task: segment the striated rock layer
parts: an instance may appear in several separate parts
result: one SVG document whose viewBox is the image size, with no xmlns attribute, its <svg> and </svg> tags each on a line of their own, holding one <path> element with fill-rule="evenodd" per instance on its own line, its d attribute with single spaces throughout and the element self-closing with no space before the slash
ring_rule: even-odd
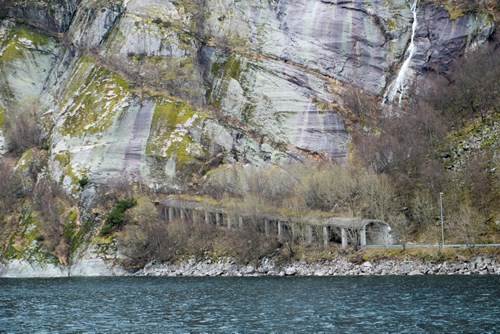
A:
<svg viewBox="0 0 500 334">
<path fill-rule="evenodd" d="M 343 106 L 342 94 L 356 87 L 373 97 L 380 97 L 401 67 L 410 38 L 413 15 L 406 0 L 377 1 L 292 0 L 268 1 L 202 0 L 49 1 L 0 0 L 0 115 L 11 115 L 34 106 L 46 129 L 46 141 L 50 155 L 48 171 L 70 191 L 76 191 L 79 179 L 86 178 L 95 183 L 105 183 L 114 179 L 127 179 L 144 182 L 155 188 L 165 187 L 177 190 L 191 175 L 206 171 L 206 164 L 240 161 L 254 164 L 279 163 L 301 158 L 307 152 L 319 153 L 339 161 L 347 161 L 350 138 L 345 117 L 348 112 Z M 486 13 L 468 13 L 453 21 L 444 9 L 421 0 L 417 12 L 418 24 L 415 41 L 417 51 L 410 64 L 410 76 L 423 75 L 428 71 L 445 72 L 458 56 L 479 46 L 493 33 L 494 23 Z M 0 130 L 0 155 L 5 152 L 3 134 Z"/>
</svg>

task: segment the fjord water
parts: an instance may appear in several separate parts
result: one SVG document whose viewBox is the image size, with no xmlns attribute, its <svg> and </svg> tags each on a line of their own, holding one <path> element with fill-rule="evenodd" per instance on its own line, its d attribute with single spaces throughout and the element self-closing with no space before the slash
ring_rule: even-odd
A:
<svg viewBox="0 0 500 334">
<path fill-rule="evenodd" d="M 500 276 L 437 276 L 413 277 L 391 276 L 386 277 L 325 277 L 239 278 L 160 278 L 142 277 L 42 279 L 0 279 L 0 333 L 253 333 L 500 333 Z"/>
</svg>

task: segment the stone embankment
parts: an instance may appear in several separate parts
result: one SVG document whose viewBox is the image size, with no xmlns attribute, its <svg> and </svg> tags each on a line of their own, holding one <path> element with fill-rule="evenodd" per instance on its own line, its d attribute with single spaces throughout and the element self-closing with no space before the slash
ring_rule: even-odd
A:
<svg viewBox="0 0 500 334">
<path fill-rule="evenodd" d="M 474 258 L 467 262 L 426 262 L 419 260 L 411 260 L 407 261 L 397 260 L 366 261 L 361 263 L 353 263 L 346 258 L 340 257 L 319 263 L 308 263 L 304 261 L 299 261 L 281 265 L 276 264 L 273 260 L 265 259 L 257 266 L 236 264 L 233 260 L 226 258 L 214 262 L 209 260 L 201 261 L 190 260 L 179 264 L 173 264 L 149 263 L 145 268 L 133 273 L 124 269 L 115 261 L 105 261 L 97 258 L 85 257 L 70 267 L 61 266 L 53 264 L 36 264 L 21 260 L 15 260 L 5 263 L 0 263 L 0 277 L 22 278 L 33 277 L 42 277 L 115 276 L 167 276 L 171 277 L 182 276 L 201 277 L 232 276 L 236 277 L 283 276 L 357 276 L 382 275 L 500 275 L 500 261 L 491 258 L 479 257 Z"/>
<path fill-rule="evenodd" d="M 212 262 L 208 260 L 199 262 L 193 260 L 175 265 L 150 263 L 143 269 L 134 274 L 138 276 L 191 276 L 195 277 L 208 276 L 314 276 L 353 276 L 376 275 L 471 275 L 500 274 L 500 262 L 487 258 L 477 257 L 468 262 L 438 262 L 434 263 L 417 260 L 406 261 L 392 260 L 385 260 L 374 262 L 367 261 L 359 264 L 355 264 L 343 258 L 338 258 L 320 263 L 309 264 L 304 261 L 294 262 L 286 265 L 280 266 L 266 259 L 257 267 L 249 265 L 241 266 L 229 261 Z"/>
</svg>

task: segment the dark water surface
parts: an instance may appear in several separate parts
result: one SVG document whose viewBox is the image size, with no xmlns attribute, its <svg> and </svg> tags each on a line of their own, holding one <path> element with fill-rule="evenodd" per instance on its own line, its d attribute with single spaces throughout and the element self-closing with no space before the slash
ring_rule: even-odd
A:
<svg viewBox="0 0 500 334">
<path fill-rule="evenodd" d="M 39 279 L 0 279 L 0 333 L 267 333 L 500 333 L 500 277 L 442 276 L 409 277 L 391 276 L 387 277 L 336 277 L 250 278 L 152 278 L 148 277 Z"/>
</svg>

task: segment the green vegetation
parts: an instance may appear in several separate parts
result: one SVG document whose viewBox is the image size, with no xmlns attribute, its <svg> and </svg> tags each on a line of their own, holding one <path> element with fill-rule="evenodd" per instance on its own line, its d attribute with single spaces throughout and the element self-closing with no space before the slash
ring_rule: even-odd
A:
<svg viewBox="0 0 500 334">
<path fill-rule="evenodd" d="M 448 4 L 446 5 L 445 6 L 445 10 L 446 9 L 449 15 L 451 20 L 456 20 L 465 15 L 464 11 L 461 8 Z"/>
<path fill-rule="evenodd" d="M 231 79 L 239 80 L 241 74 L 243 70 L 242 65 L 242 59 L 238 56 L 233 54 L 223 63 L 214 62 L 211 69 L 212 75 L 215 77 L 233 78 Z"/>
<path fill-rule="evenodd" d="M 292 219 L 308 217 L 312 220 L 335 216 L 378 218 L 389 222 L 405 241 L 436 243 L 439 212 L 437 199 L 440 192 L 445 192 L 446 241 L 467 243 L 499 241 L 500 163 L 498 156 L 500 115 L 498 89 L 500 81 L 498 54 L 490 50 L 457 63 L 447 82 L 432 82 L 429 91 L 411 97 L 413 106 L 407 105 L 397 117 L 381 117 L 373 98 L 364 100 L 360 91 L 348 92 L 344 98 L 353 115 L 350 123 L 354 138 L 352 162 L 356 167 L 343 167 L 326 162 L 286 166 L 245 167 L 238 165 L 212 170 L 201 183 L 186 186 L 205 196 L 197 198 L 214 206 L 223 205 L 227 212 L 249 216 L 263 213 Z M 288 239 L 284 240 L 264 236 L 257 225 L 250 223 L 242 230 L 225 230 L 192 222 L 175 221 L 167 225 L 158 214 L 151 198 L 137 198 L 129 194 L 99 203 L 80 216 L 78 205 L 80 193 L 75 190 L 70 196 L 58 186 L 72 184 L 76 190 L 87 190 L 88 176 L 71 164 L 73 155 L 68 151 L 58 152 L 52 157 L 60 163 L 63 176 L 57 181 L 46 176 L 47 143 L 41 144 L 40 110 L 33 109 L 12 113 L 0 107 L 0 128 L 4 129 L 11 154 L 0 162 L 0 238 L 4 243 L 1 253 L 8 258 L 23 258 L 39 262 L 50 261 L 67 264 L 71 255 L 98 233 L 103 253 L 114 248 L 116 239 L 137 266 L 150 260 L 177 261 L 190 256 L 216 258 L 229 256 L 244 264 L 270 256 L 317 261 L 331 258 L 337 254 L 335 249 L 307 247 Z M 167 100 L 169 94 L 188 99 L 199 98 L 198 41 L 218 47 L 220 57 L 214 61 L 209 74 L 221 85 L 211 88 L 226 91 L 228 82 L 241 79 L 248 65 L 242 54 L 246 51 L 248 41 L 233 34 L 210 40 L 198 34 L 208 14 L 199 0 L 171 2 L 189 16 L 192 31 L 183 31 L 181 23 L 160 18 L 146 19 L 148 27 L 174 46 L 186 52 L 183 58 L 151 56 L 145 53 L 129 55 L 128 63 L 138 66 L 131 71 L 138 89 L 132 90 L 125 79 L 89 56 L 82 56 L 62 94 L 54 97 L 61 100 L 62 135 L 72 137 L 99 136 L 108 130 L 121 115 L 132 94 L 148 94 L 155 89 L 160 89 L 146 149 L 147 156 L 160 160 L 163 171 L 167 160 L 175 160 L 176 169 L 187 174 L 202 164 L 207 155 L 204 149 L 203 124 L 210 115 L 194 109 L 186 102 Z M 54 40 L 17 26 L 5 35 L 0 63 L 22 60 L 34 48 L 48 48 Z M 439 0 L 454 21 L 471 11 L 492 13 L 493 19 L 498 17 L 498 1 L 487 0 L 475 1 Z M 420 258 L 436 261 L 466 257 L 461 251 L 399 251 L 368 252 L 362 255 L 365 260 L 384 258 Z M 126 39 L 120 29 L 114 29 L 110 39 L 114 49 Z M 397 29 L 397 16 L 386 21 L 389 31 Z M 243 112 L 251 115 L 255 106 L 247 106 Z M 263 24 L 257 28 L 261 36 L 267 26 Z M 223 23 L 232 19 L 223 15 L 219 19 Z M 217 108 L 221 101 L 210 101 Z"/>
<path fill-rule="evenodd" d="M 21 26 L 17 26 L 13 31 L 13 32 L 18 40 L 21 39 L 29 40 L 29 41 L 33 42 L 34 46 L 38 48 L 45 46 L 51 43 L 52 39 L 48 36 L 37 33 L 32 30 L 27 28 L 28 27 Z"/>
<path fill-rule="evenodd" d="M 497 51 L 487 50 L 457 63 L 455 70 L 451 75 L 451 83 L 433 82 L 429 90 L 422 95 L 414 95 L 412 105 L 405 105 L 397 117 L 374 117 L 381 113 L 373 99 L 364 97 L 362 92 L 354 90 L 345 95 L 346 105 L 351 111 L 354 132 L 355 164 L 362 169 L 341 167 L 329 163 L 294 165 L 283 168 L 267 166 L 263 168 L 235 166 L 219 168 L 208 173 L 203 188 L 205 194 L 222 203 L 226 210 L 237 215 L 267 214 L 283 217 L 320 218 L 334 215 L 383 219 L 390 223 L 402 242 L 437 243 L 439 234 L 439 192 L 445 192 L 445 234 L 447 243 L 490 243 L 500 241 L 498 222 L 500 215 L 496 203 L 500 202 L 499 158 L 494 154 L 498 149 L 498 113 L 499 59 Z M 210 257 L 231 256 L 244 263 L 254 261 L 263 255 L 306 260 L 329 259 L 339 254 L 338 250 L 328 248 L 320 250 L 304 246 L 291 240 L 281 241 L 264 238 L 254 225 L 245 230 L 234 230 L 237 236 L 232 238 L 227 231 L 214 230 L 184 222 L 161 224 L 158 218 L 126 226 L 119 242 L 131 257 L 142 264 L 150 260 L 179 261 L 189 256 Z M 404 250 L 370 251 L 352 254 L 353 261 L 375 260 L 384 258 L 417 259 L 432 261 L 463 261 L 488 251 L 464 250 Z M 220 64 L 212 66 L 213 76 L 223 76 Z M 235 250 L 231 240 L 240 245 L 240 251 Z M 362 120 L 366 132 L 358 126 Z M 239 75 L 235 65 L 233 75 Z M 451 159 L 450 152 L 456 152 Z"/>
<path fill-rule="evenodd" d="M 137 201 L 133 199 L 128 199 L 126 200 L 119 200 L 116 204 L 112 211 L 106 216 L 105 224 L 101 231 L 101 235 L 105 236 L 110 234 L 114 231 L 120 229 L 125 222 L 125 212 L 129 209 L 133 207 L 137 204 Z"/>
<path fill-rule="evenodd" d="M 388 19 L 387 22 L 387 26 L 390 32 L 391 31 L 392 31 L 396 29 L 397 27 L 397 25 L 395 21 L 391 19 Z"/>
<path fill-rule="evenodd" d="M 74 195 L 80 190 L 84 190 L 83 189 L 89 182 L 88 175 L 88 170 L 82 169 L 76 170 L 71 163 L 72 157 L 71 152 L 67 151 L 62 151 L 54 155 L 54 159 L 60 163 L 60 167 L 63 171 L 60 181 L 64 183 L 66 178 L 70 185 L 71 184 L 72 188 L 71 190 Z"/>
<path fill-rule="evenodd" d="M 16 41 L 10 41 L 0 57 L 0 63 L 5 62 L 3 63 L 8 63 L 23 58 L 24 54 L 22 50 L 22 46 L 21 48 Z"/>
<path fill-rule="evenodd" d="M 66 104 L 66 112 L 68 115 L 63 126 L 62 131 L 63 135 L 78 136 L 101 133 L 108 129 L 119 115 L 120 105 L 125 102 L 129 95 L 128 85 L 125 79 L 110 71 L 93 63 L 88 57 L 83 57 L 66 90 L 63 98 Z"/>
<path fill-rule="evenodd" d="M 71 153 L 67 151 L 63 151 L 63 152 L 56 154 L 54 158 L 55 158 L 55 160 L 60 162 L 62 167 L 64 167 L 68 166 L 71 160 Z"/>
<path fill-rule="evenodd" d="M 147 146 L 146 152 L 148 155 L 165 158 L 175 157 L 178 171 L 192 163 L 197 163 L 197 159 L 205 156 L 203 149 L 191 136 L 189 129 L 197 127 L 200 124 L 207 118 L 206 114 L 193 110 L 191 106 L 185 103 L 167 100 L 157 102 L 151 125 L 151 134 Z"/>
<path fill-rule="evenodd" d="M 0 130 L 3 129 L 5 123 L 6 113 L 4 108 L 0 106 Z"/>
<path fill-rule="evenodd" d="M 242 74 L 246 67 L 245 60 L 241 57 L 236 54 L 232 54 L 226 59 L 217 59 L 212 63 L 211 70 L 211 74 L 214 78 L 215 82 L 219 82 L 219 86 L 215 87 L 211 87 L 211 91 L 206 95 L 211 98 L 210 103 L 219 108 L 221 107 L 221 103 L 219 99 L 213 96 L 219 96 L 220 92 L 227 92 L 230 79 L 239 80 Z M 215 89 L 218 91 L 213 91 Z"/>
<path fill-rule="evenodd" d="M 38 49 L 51 43 L 51 38 L 47 36 L 36 33 L 29 29 L 23 26 L 16 26 L 8 31 L 8 35 L 3 38 L 5 48 L 0 56 L 0 63 L 4 62 L 6 63 L 22 59 L 27 54 L 28 48 L 34 48 Z"/>
<path fill-rule="evenodd" d="M 364 251 L 362 255 L 363 262 L 364 261 L 397 260 L 405 261 L 410 260 L 420 260 L 432 262 L 442 262 L 446 261 L 453 262 L 468 261 L 473 258 L 479 256 L 494 258 L 499 258 L 500 254 L 499 250 L 495 248 L 446 248 L 444 249 L 407 249 L 403 251 L 400 249 L 369 249 Z"/>
<path fill-rule="evenodd" d="M 458 19 L 467 13 L 472 12 L 487 12 L 489 13 L 498 19 L 500 12 L 500 5 L 498 1 L 494 0 L 432 0 L 431 2 L 444 6 L 450 16 L 450 19 L 454 20 Z"/>
<path fill-rule="evenodd" d="M 86 186 L 87 184 L 88 186 L 89 181 L 88 177 L 85 176 L 83 177 L 78 181 L 80 189 L 83 190 Z"/>
<path fill-rule="evenodd" d="M 8 164 L 1 160 L 0 165 L 0 247 L 3 251 L 3 256 L 8 259 L 22 259 L 37 263 L 68 264 L 70 255 L 76 248 L 70 248 L 71 243 L 77 242 L 76 236 L 79 231 L 79 215 L 74 200 L 70 197 L 52 180 L 43 175 L 39 175 L 39 152 L 35 150 L 29 150 L 23 156 L 30 155 L 30 158 L 24 158 L 23 166 L 15 170 Z"/>
<path fill-rule="evenodd" d="M 11 242 L 5 253 L 5 257 L 8 259 L 26 259 L 37 262 L 43 263 L 47 262 L 48 253 L 44 252 L 40 244 L 35 241 L 43 240 L 43 236 L 40 235 L 39 224 L 32 213 L 29 208 L 23 208 L 23 215 L 21 219 L 21 230 L 17 239 Z"/>
</svg>

